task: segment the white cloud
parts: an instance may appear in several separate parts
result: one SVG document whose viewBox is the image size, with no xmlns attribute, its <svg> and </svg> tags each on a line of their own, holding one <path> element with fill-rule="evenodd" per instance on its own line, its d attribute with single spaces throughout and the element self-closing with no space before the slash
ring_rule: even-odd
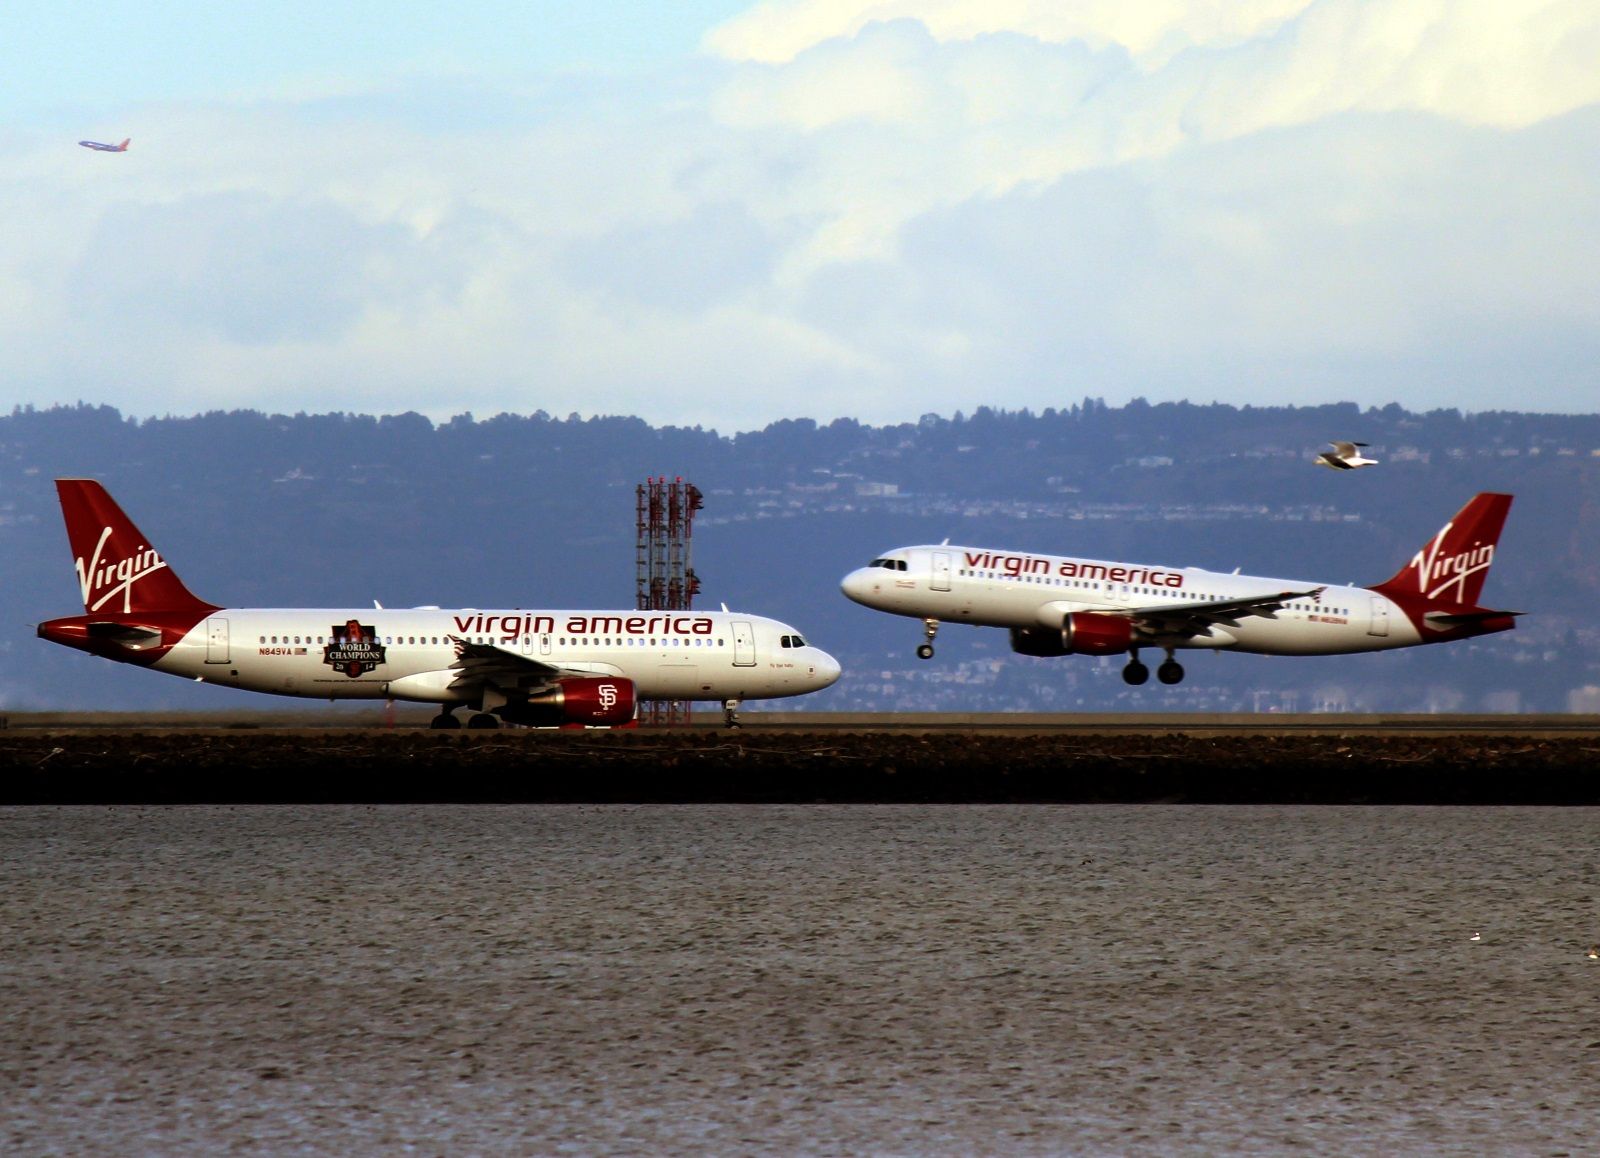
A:
<svg viewBox="0 0 1600 1158">
<path fill-rule="evenodd" d="M 1048 43 L 1086 42 L 1096 47 L 1118 45 L 1143 62 L 1155 65 L 1186 48 L 1226 46 L 1270 32 L 1311 5 L 1309 0 L 981 0 L 769 0 L 709 32 L 705 42 L 709 49 L 731 59 L 783 64 L 826 40 L 853 37 L 870 24 L 903 19 L 919 21 L 939 40 L 969 40 L 986 33 L 1013 32 Z"/>
<path fill-rule="evenodd" d="M 1600 12 L 1592 0 L 1547 0 L 1523 3 L 1490 0 L 1096 0 L 769 0 L 707 34 L 706 47 L 727 59 L 771 65 L 794 65 L 823 45 L 850 42 L 875 24 L 910 20 L 942 44 L 972 42 L 989 34 L 1010 33 L 1045 44 L 1082 43 L 1098 51 L 1112 46 L 1125 52 L 1136 70 L 1164 88 L 1174 84 L 1190 99 L 1205 97 L 1219 134 L 1250 131 L 1264 124 L 1298 123 L 1340 111 L 1406 109 L 1430 112 L 1471 123 L 1523 125 L 1600 99 Z"/>
<path fill-rule="evenodd" d="M 1518 367 L 1517 403 L 1571 409 L 1573 370 L 1600 349 L 1600 307 L 1590 285 L 1600 242 L 1600 3 L 1509 5 L 1450 0 L 971 4 L 817 1 L 762 5 L 709 38 L 722 57 L 623 83 L 593 78 L 463 93 L 436 79 L 325 94 L 121 110 L 136 140 L 127 155 L 92 154 L 44 126 L 9 132 L 0 184 L 0 404 L 91 398 L 141 413 L 238 405 L 291 410 L 635 412 L 655 420 L 747 428 L 787 414 L 886 420 L 988 404 L 1045 406 L 1086 393 L 1283 401 L 1297 391 L 1417 405 L 1506 405 L 1507 366 Z"/>
</svg>

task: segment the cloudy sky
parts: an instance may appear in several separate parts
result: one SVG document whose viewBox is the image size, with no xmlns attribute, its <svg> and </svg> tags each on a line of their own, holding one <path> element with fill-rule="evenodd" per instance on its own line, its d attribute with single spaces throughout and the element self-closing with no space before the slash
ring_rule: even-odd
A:
<svg viewBox="0 0 1600 1158">
<path fill-rule="evenodd" d="M 0 15 L 0 404 L 105 401 L 137 416 L 245 406 L 273 411 L 628 413 L 733 432 L 785 417 L 909 420 L 927 412 L 1172 399 L 1595 411 L 1600 389 L 1600 0 L 701 0 L 408 4 L 111 0 L 94 8 L 11 0 Z M 75 142 L 133 137 L 127 154 L 95 153 Z"/>
</svg>

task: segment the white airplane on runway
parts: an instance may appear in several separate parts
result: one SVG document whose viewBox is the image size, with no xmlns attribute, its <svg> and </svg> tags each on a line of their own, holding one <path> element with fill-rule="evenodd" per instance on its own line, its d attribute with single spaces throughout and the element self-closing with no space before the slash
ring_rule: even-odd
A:
<svg viewBox="0 0 1600 1158">
<path fill-rule="evenodd" d="M 1162 683 L 1177 684 L 1185 673 L 1173 654 L 1179 648 L 1221 649 L 1275 655 L 1331 655 L 1383 650 L 1456 640 L 1511 629 L 1518 614 L 1477 605 L 1512 496 L 1484 492 L 1476 496 L 1390 579 L 1373 587 L 1338 586 L 1206 571 L 940 545 L 896 548 L 843 578 L 842 591 L 851 599 L 870 608 L 923 619 L 925 639 L 916 654 L 928 660 L 941 621 L 1009 628 L 1012 651 L 1033 656 L 1128 654 L 1122 677 L 1129 684 L 1145 684 L 1150 672 L 1138 657 L 1141 647 L 1161 648 L 1167 657 L 1155 672 Z"/>
<path fill-rule="evenodd" d="M 394 699 L 442 704 L 434 728 L 459 727 L 452 711 L 463 705 L 475 710 L 468 727 L 497 727 L 500 721 L 531 725 L 624 725 L 633 719 L 637 699 L 722 701 L 728 725 L 737 726 L 737 706 L 746 699 L 794 696 L 826 688 L 841 674 L 839 664 L 782 622 L 733 612 L 438 609 L 255 609 L 219 607 L 196 598 L 97 481 L 64 478 L 56 481 L 86 613 L 41 623 L 38 636 L 95 655 L 213 684 L 281 695 L 335 699 Z"/>
</svg>

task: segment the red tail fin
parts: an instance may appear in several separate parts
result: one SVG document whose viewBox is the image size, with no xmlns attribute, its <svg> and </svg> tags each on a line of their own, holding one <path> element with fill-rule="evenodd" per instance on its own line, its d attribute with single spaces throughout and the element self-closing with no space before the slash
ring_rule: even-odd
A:
<svg viewBox="0 0 1600 1158">
<path fill-rule="evenodd" d="M 126 151 L 131 142 L 131 138 L 127 138 L 122 141 L 118 147 L 118 151 Z"/>
<path fill-rule="evenodd" d="M 1422 599 L 1429 604 L 1477 605 L 1513 495 L 1483 492 L 1474 497 L 1392 578 L 1372 589 L 1400 600 Z"/>
<path fill-rule="evenodd" d="M 218 608 L 194 597 L 98 481 L 79 479 L 57 479 L 56 483 L 87 615 L 109 615 L 169 611 L 207 613 Z"/>
</svg>

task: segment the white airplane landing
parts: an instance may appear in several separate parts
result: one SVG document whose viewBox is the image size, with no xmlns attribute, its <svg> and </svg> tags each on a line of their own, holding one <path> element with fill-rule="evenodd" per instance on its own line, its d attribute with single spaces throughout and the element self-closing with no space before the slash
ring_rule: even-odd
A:
<svg viewBox="0 0 1600 1158">
<path fill-rule="evenodd" d="M 1150 670 L 1138 659 L 1141 647 L 1161 648 L 1167 657 L 1155 672 L 1162 683 L 1180 683 L 1185 672 L 1173 655 L 1177 649 L 1206 649 L 1303 656 L 1359 653 L 1450 641 L 1512 629 L 1517 613 L 1482 607 L 1478 601 L 1512 497 L 1505 494 L 1479 493 L 1390 579 L 1368 588 L 1069 557 L 943 545 L 896 548 L 844 577 L 841 586 L 848 599 L 880 611 L 921 619 L 925 635 L 917 656 L 929 660 L 940 624 L 950 622 L 1009 629 L 1014 652 L 1031 656 L 1128 655 L 1122 676 L 1130 684 L 1146 683 Z"/>
</svg>

